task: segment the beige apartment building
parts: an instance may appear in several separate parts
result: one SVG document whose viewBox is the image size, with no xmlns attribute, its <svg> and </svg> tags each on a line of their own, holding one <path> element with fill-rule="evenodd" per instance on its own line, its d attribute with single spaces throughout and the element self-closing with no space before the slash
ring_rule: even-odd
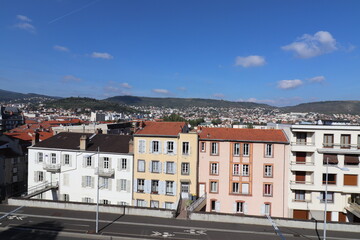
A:
<svg viewBox="0 0 360 240">
<path fill-rule="evenodd" d="M 189 132 L 189 128 L 185 122 L 143 122 L 138 130 L 134 135 L 134 178 L 133 205 L 137 206 L 159 208 L 176 209 L 180 199 L 187 199 L 197 194 L 197 173 L 198 169 L 197 165 L 198 153 L 198 135 L 194 132 Z"/>
</svg>

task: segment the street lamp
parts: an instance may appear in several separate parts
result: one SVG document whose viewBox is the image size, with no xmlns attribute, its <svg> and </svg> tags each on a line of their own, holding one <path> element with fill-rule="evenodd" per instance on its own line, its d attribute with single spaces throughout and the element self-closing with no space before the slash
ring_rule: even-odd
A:
<svg viewBox="0 0 360 240">
<path fill-rule="evenodd" d="M 327 214 L 327 196 L 328 180 L 328 171 L 329 159 L 327 156 L 326 161 L 326 168 L 325 185 L 325 201 L 324 218 L 324 225 L 323 236 L 323 240 L 326 240 L 326 230 L 327 218 L 326 220 Z M 349 169 L 347 168 L 341 168 L 337 166 L 333 166 L 343 171 L 349 171 Z"/>
</svg>

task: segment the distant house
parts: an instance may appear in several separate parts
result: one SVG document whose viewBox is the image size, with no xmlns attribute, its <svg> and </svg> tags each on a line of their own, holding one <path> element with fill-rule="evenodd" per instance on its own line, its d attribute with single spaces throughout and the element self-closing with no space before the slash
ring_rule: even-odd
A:
<svg viewBox="0 0 360 240">
<path fill-rule="evenodd" d="M 0 106 L 0 132 L 5 132 L 23 124 L 24 124 L 24 118 L 21 112 L 18 108 L 14 107 L 6 107 Z"/>
<path fill-rule="evenodd" d="M 131 136 L 123 135 L 97 134 L 71 133 L 62 132 L 29 148 L 29 172 L 28 176 L 29 188 L 29 194 L 34 194 L 33 198 L 43 199 L 94 203 L 96 202 L 97 186 L 100 186 L 100 203 L 107 204 L 112 204 L 131 205 L 132 195 L 133 164 L 132 145 Z M 38 186 L 39 191 L 33 193 L 31 190 Z"/>
</svg>

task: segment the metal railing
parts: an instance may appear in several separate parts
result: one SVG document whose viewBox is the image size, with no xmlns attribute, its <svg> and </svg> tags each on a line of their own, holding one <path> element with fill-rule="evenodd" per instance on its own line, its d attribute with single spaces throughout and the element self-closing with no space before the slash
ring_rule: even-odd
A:
<svg viewBox="0 0 360 240">
<path fill-rule="evenodd" d="M 43 165 L 43 169 L 49 171 L 60 171 L 61 167 L 61 164 L 54 164 L 48 163 L 44 163 Z"/>
<path fill-rule="evenodd" d="M 192 203 L 187 209 L 187 210 L 191 212 L 195 210 L 193 209 L 195 209 L 202 203 L 204 202 L 202 201 L 206 201 L 206 196 L 207 196 L 205 192 L 204 194 Z"/>
<path fill-rule="evenodd" d="M 291 179 L 290 184 L 302 184 L 311 185 L 315 183 L 312 181 L 296 181 L 292 180 Z"/>
<path fill-rule="evenodd" d="M 355 150 L 360 149 L 360 145 L 358 144 L 347 144 L 331 143 L 323 143 L 323 147 L 326 148 L 344 149 L 351 149 Z"/>
<path fill-rule="evenodd" d="M 314 165 L 314 162 L 303 162 L 295 161 L 291 161 L 290 164 L 293 165 L 301 165 L 310 166 Z"/>
<path fill-rule="evenodd" d="M 47 181 L 43 182 L 37 185 L 33 186 L 29 188 L 28 189 L 26 193 L 24 193 L 25 196 L 28 195 L 32 194 L 45 189 L 50 187 L 53 188 L 57 188 L 58 186 L 58 182 L 50 182 Z"/>
<path fill-rule="evenodd" d="M 313 142 L 291 142 L 291 146 L 315 146 L 315 143 Z"/>
<path fill-rule="evenodd" d="M 96 168 L 95 171 L 96 176 L 97 174 L 102 177 L 112 177 L 114 175 L 115 171 L 113 168 Z"/>
</svg>

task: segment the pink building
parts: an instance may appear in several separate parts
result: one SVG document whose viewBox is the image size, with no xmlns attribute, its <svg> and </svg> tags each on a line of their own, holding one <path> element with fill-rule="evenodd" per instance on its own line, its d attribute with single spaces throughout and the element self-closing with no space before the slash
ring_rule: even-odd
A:
<svg viewBox="0 0 360 240">
<path fill-rule="evenodd" d="M 285 133 L 281 130 L 247 129 L 219 128 L 202 128 L 199 132 L 199 196 L 203 196 L 206 192 L 206 211 L 226 213 L 235 213 L 253 215 L 263 215 L 267 214 L 277 217 L 288 217 L 288 153 L 289 143 Z"/>
</svg>

